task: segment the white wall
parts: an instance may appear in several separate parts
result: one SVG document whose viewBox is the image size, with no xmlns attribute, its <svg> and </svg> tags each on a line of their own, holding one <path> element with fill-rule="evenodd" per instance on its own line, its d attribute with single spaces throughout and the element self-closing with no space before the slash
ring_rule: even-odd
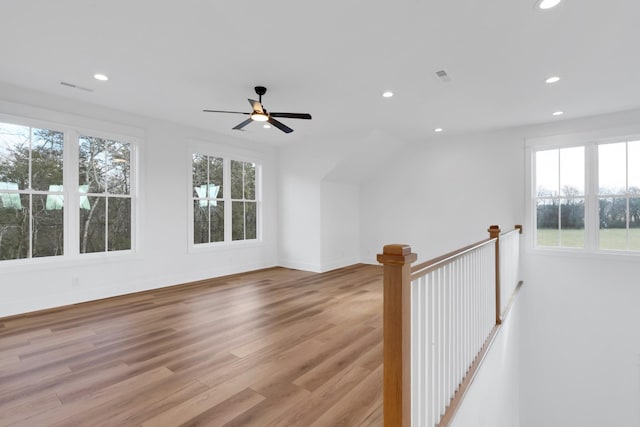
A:
<svg viewBox="0 0 640 427">
<path fill-rule="evenodd" d="M 142 137 L 140 162 L 141 182 L 139 198 L 140 214 L 139 251 L 131 256 L 87 256 L 74 259 L 58 258 L 4 262 L 0 263 L 0 316 L 4 316 L 212 277 L 277 265 L 277 158 L 275 149 L 250 144 L 195 129 L 123 113 L 23 89 L 2 85 L 0 89 L 0 113 L 91 128 L 99 130 L 133 132 Z M 263 243 L 259 245 L 237 245 L 232 248 L 208 250 L 188 251 L 189 194 L 188 144 L 195 139 L 215 151 L 253 153 L 264 164 L 263 187 Z"/>
<path fill-rule="evenodd" d="M 526 275 L 528 286 L 524 287 L 521 297 L 523 311 L 522 344 L 522 395 L 522 427 L 546 426 L 551 427 L 577 426 L 586 427 L 613 426 L 640 427 L 640 260 L 622 260 L 568 256 L 528 254 Z"/>
<path fill-rule="evenodd" d="M 340 135 L 318 135 L 306 141 L 288 145 L 279 150 L 280 237 L 279 242 L 280 261 L 283 266 L 319 272 L 326 271 L 360 262 L 360 184 L 394 151 L 405 144 L 402 140 L 373 129 L 363 133 L 348 133 Z"/>
<path fill-rule="evenodd" d="M 523 221 L 524 153 L 522 137 L 512 132 L 497 132 L 471 136 L 445 138 L 405 146 L 394 156 L 389 157 L 377 173 L 362 185 L 360 208 L 361 214 L 361 256 L 365 262 L 376 263 L 375 255 L 381 252 L 384 244 L 397 243 L 410 244 L 414 252 L 418 254 L 420 262 L 488 237 L 487 228 L 492 224 L 499 224 L 507 231 Z"/>
<path fill-rule="evenodd" d="M 321 254 L 321 205 L 320 182 L 305 175 L 289 171 L 284 167 L 280 174 L 279 191 L 280 195 L 279 214 L 280 221 L 279 250 L 280 265 L 291 268 L 318 272 L 322 271 Z"/>
<path fill-rule="evenodd" d="M 451 427 L 520 427 L 520 378 L 522 369 L 520 363 L 520 348 L 522 321 L 522 313 L 521 303 L 523 293 L 519 293 L 501 327 L 474 380 L 469 388 L 461 405 L 451 423 Z M 547 426 L 542 423 L 537 426 Z"/>
<path fill-rule="evenodd" d="M 321 185 L 321 248 L 322 270 L 326 271 L 358 263 L 360 259 L 359 248 L 360 237 L 358 224 L 360 219 L 359 200 L 359 185 L 323 181 Z"/>
<path fill-rule="evenodd" d="M 359 262 L 359 189 L 357 185 L 323 181 L 300 174 L 291 173 L 283 168 L 280 179 L 280 264 L 285 267 L 318 272 L 323 272 L 354 264 Z"/>
</svg>

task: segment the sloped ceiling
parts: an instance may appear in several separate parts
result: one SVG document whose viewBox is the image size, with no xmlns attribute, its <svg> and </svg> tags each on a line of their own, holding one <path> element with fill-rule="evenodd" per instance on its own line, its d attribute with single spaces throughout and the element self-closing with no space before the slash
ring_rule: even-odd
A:
<svg viewBox="0 0 640 427">
<path fill-rule="evenodd" d="M 362 133 L 363 138 L 375 131 L 411 141 L 434 137 L 433 128 L 442 126 L 446 133 L 460 133 L 561 120 L 640 107 L 640 57 L 636 51 L 640 33 L 640 2 L 628 0 L 566 0 L 557 8 L 544 13 L 535 9 L 533 0 L 366 1 L 362 0 L 309 2 L 289 0 L 228 2 L 209 0 L 162 1 L 132 0 L 9 0 L 2 2 L 0 81 L 96 104 L 270 144 L 288 144 L 319 134 Z M 254 98 L 253 86 L 260 84 L 269 87 L 263 102 L 272 111 L 310 112 L 313 121 L 282 119 L 297 131 L 289 135 L 253 124 L 244 133 L 231 130 L 244 116 L 201 113 L 202 108 L 249 111 L 248 98 Z M 452 80 L 443 84 L 433 73 L 444 68 Z M 89 92 L 61 86 L 61 80 L 94 90 Z M 111 79 L 104 83 L 92 79 L 95 72 L 106 73 Z M 550 86 L 543 82 L 550 75 L 562 76 L 562 81 Z M 396 95 L 390 99 L 380 97 L 384 90 L 393 90 Z M 550 114 L 558 109 L 566 113 L 558 119 Z"/>
</svg>

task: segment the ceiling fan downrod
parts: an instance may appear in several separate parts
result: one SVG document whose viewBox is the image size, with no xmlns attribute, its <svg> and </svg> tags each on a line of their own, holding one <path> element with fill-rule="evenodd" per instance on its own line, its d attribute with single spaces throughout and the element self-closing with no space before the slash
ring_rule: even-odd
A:
<svg viewBox="0 0 640 427">
<path fill-rule="evenodd" d="M 259 97 L 259 101 L 262 105 L 262 102 L 261 97 L 266 93 L 267 89 L 266 87 L 262 86 L 256 86 L 254 89 L 256 93 Z"/>
</svg>

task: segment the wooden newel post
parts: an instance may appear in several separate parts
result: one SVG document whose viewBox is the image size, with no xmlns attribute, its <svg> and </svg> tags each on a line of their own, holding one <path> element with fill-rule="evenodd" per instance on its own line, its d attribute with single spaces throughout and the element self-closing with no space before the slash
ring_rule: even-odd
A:
<svg viewBox="0 0 640 427">
<path fill-rule="evenodd" d="M 384 246 L 382 254 L 378 254 L 377 260 L 384 265 L 383 275 L 384 295 L 383 334 L 383 353 L 384 357 L 383 374 L 383 397 L 384 427 L 405 427 L 410 425 L 410 389 L 411 385 L 410 360 L 410 330 L 411 308 L 410 302 L 411 264 L 417 259 L 417 255 L 412 253 L 410 245 L 394 244 Z"/>
<path fill-rule="evenodd" d="M 496 316 L 496 324 L 498 325 L 502 323 L 501 314 L 501 295 L 500 272 L 500 252 L 499 247 L 501 230 L 499 225 L 491 225 L 488 230 L 491 239 L 496 238 L 495 247 L 495 269 L 496 291 L 496 306 L 495 310 Z"/>
</svg>

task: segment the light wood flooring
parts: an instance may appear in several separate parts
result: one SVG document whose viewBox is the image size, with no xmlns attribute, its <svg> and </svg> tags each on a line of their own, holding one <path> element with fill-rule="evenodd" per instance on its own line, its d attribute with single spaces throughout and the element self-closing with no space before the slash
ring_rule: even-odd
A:
<svg viewBox="0 0 640 427">
<path fill-rule="evenodd" d="M 303 426 L 382 426 L 382 269 L 376 266 L 358 265 L 322 274 L 278 268 L 200 282 L 0 320 L 0 426 Z"/>
</svg>

